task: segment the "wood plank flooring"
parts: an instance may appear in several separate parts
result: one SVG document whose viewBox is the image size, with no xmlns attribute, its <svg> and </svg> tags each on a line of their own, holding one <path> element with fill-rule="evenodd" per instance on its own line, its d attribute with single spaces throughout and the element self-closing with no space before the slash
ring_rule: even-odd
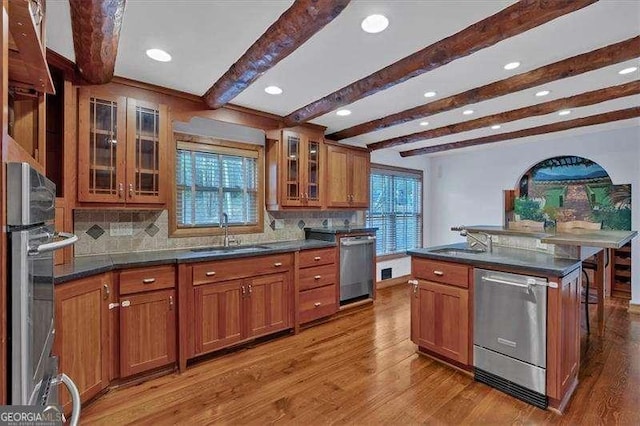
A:
<svg viewBox="0 0 640 426">
<path fill-rule="evenodd" d="M 409 289 L 403 285 L 379 290 L 375 306 L 306 330 L 295 336 L 288 336 L 202 362 L 189 368 L 184 375 L 172 374 L 130 387 L 111 391 L 83 410 L 82 424 L 263 424 L 272 423 L 313 425 L 320 424 L 374 424 L 399 425 L 423 423 L 432 424 L 609 424 L 640 425 L 640 315 L 627 313 L 626 302 L 613 299 L 606 304 L 607 330 L 604 338 L 598 338 L 595 332 L 582 340 L 582 363 L 579 386 L 564 416 L 538 409 L 482 384 L 474 382 L 472 378 L 417 353 L 409 337 Z M 591 307 L 592 321 L 595 321 L 595 308 Z"/>
</svg>

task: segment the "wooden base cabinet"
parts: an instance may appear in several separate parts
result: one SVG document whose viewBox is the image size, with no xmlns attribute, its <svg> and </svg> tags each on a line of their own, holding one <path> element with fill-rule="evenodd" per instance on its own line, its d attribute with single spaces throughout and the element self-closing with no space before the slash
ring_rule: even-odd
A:
<svg viewBox="0 0 640 426">
<path fill-rule="evenodd" d="M 466 365 L 469 363 L 469 291 L 462 288 L 420 280 L 413 280 L 411 311 L 412 323 L 411 337 L 413 342 L 419 346 L 430 350 L 458 363 Z"/>
<path fill-rule="evenodd" d="M 120 298 L 120 377 L 126 377 L 176 362 L 177 353 L 176 340 L 176 313 L 175 290 L 162 290 L 124 296 Z"/>
<path fill-rule="evenodd" d="M 115 292 L 112 291 L 110 275 L 104 274 L 55 286 L 55 322 L 56 334 L 53 351 L 59 358 L 59 371 L 68 375 L 78 387 L 82 403 L 89 400 L 109 385 L 109 368 L 111 360 L 109 327 L 110 315 L 114 312 L 109 310 L 109 304 L 115 301 Z M 60 403 L 67 413 L 70 409 L 70 396 L 64 387 L 60 387 Z"/>
<path fill-rule="evenodd" d="M 201 285 L 193 285 L 192 292 L 194 309 L 190 315 L 193 322 L 189 325 L 192 345 L 190 357 L 201 355 L 255 338 L 291 328 L 293 323 L 293 308 L 290 277 L 290 272 L 285 272 Z M 251 269 L 251 265 L 247 265 L 247 270 Z"/>
</svg>

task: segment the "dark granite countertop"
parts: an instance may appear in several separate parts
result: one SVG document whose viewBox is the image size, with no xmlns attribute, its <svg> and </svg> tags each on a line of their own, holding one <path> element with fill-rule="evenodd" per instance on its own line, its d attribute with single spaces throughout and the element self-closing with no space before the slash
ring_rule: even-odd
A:
<svg viewBox="0 0 640 426">
<path fill-rule="evenodd" d="M 362 233 L 374 233 L 379 229 L 374 227 L 368 227 L 360 225 L 353 225 L 355 226 L 332 227 L 320 227 L 314 228 L 308 227 L 304 228 L 305 232 L 321 233 L 326 234 L 339 234 Z"/>
<path fill-rule="evenodd" d="M 212 247 L 211 251 L 196 249 L 167 250 L 77 257 L 70 263 L 56 266 L 54 270 L 54 282 L 57 284 L 114 270 L 137 267 L 169 264 L 190 263 L 206 261 L 258 256 L 318 248 L 335 247 L 335 242 L 308 239 L 302 240 L 255 244 L 256 250 L 238 251 L 225 251 L 218 247 Z"/>
<path fill-rule="evenodd" d="M 437 260 L 450 261 L 467 264 L 477 267 L 506 267 L 526 273 L 538 273 L 561 277 L 581 266 L 581 260 L 575 259 L 557 258 L 549 254 L 538 252 L 497 246 L 493 246 L 493 253 L 481 252 L 472 253 L 458 252 L 449 253 L 433 251 L 449 248 L 467 248 L 466 243 L 453 244 L 412 250 L 407 251 L 409 255 Z"/>
</svg>

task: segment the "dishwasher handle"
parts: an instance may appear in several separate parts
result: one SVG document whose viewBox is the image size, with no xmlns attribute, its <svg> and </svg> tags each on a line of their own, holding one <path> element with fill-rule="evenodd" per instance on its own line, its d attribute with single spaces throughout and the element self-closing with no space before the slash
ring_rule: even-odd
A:
<svg viewBox="0 0 640 426">
<path fill-rule="evenodd" d="M 558 288 L 558 284 L 555 282 L 541 282 L 533 278 L 528 278 L 526 284 L 519 283 L 490 277 L 482 276 L 481 278 L 483 281 L 500 284 L 529 289 L 532 286 L 540 285 L 541 286 L 546 286 L 552 288 Z"/>
<path fill-rule="evenodd" d="M 374 236 L 369 236 L 365 238 L 343 238 L 341 241 L 341 246 L 355 246 L 360 245 L 373 244 L 375 241 L 376 237 Z"/>
</svg>

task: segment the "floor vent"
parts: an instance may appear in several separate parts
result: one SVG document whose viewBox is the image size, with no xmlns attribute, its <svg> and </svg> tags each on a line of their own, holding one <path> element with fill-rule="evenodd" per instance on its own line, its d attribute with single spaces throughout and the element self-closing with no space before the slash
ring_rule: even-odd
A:
<svg viewBox="0 0 640 426">
<path fill-rule="evenodd" d="M 538 407 L 542 409 L 546 409 L 548 405 L 548 398 L 544 395 L 529 389 L 493 374 L 478 368 L 475 368 L 475 380 L 486 384 L 504 392 L 530 404 Z"/>
</svg>

